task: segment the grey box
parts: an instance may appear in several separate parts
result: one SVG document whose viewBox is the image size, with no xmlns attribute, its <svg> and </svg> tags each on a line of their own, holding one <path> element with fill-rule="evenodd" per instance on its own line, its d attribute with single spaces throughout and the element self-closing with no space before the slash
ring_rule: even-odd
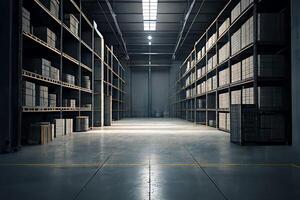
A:
<svg viewBox="0 0 300 200">
<path fill-rule="evenodd" d="M 67 135 L 71 135 L 73 132 L 73 119 L 65 119 L 65 134 Z"/>
<path fill-rule="evenodd" d="M 41 144 L 46 144 L 51 141 L 51 126 L 49 122 L 36 122 L 38 123 L 34 123 L 30 124 L 30 129 L 28 137 L 28 144 L 36 144 L 34 145 Z"/>
<path fill-rule="evenodd" d="M 24 8 L 22 8 L 22 31 L 29 33 L 31 32 L 30 27 L 31 22 L 29 21 L 31 21 L 30 12 Z"/>
<path fill-rule="evenodd" d="M 57 18 L 59 18 L 59 8 L 60 2 L 57 0 L 40 0 L 44 5 L 50 12 L 53 15 Z"/>
<path fill-rule="evenodd" d="M 72 14 L 65 14 L 64 17 L 64 21 L 66 25 L 70 28 L 71 32 L 77 36 L 79 35 L 79 22 L 76 17 Z"/>
<path fill-rule="evenodd" d="M 60 80 L 60 72 L 59 74 L 60 70 L 56 68 L 51 66 L 50 69 L 49 74 L 51 79 L 58 80 Z"/>
<path fill-rule="evenodd" d="M 56 46 L 57 37 L 55 33 L 48 28 L 46 27 L 34 27 L 33 31 L 34 35 L 38 37 L 49 45 L 55 48 Z"/>
<path fill-rule="evenodd" d="M 49 106 L 48 99 L 48 87 L 44 86 L 37 86 L 36 89 L 36 102 L 37 106 L 43 107 L 47 107 Z"/>
<path fill-rule="evenodd" d="M 36 91 L 35 84 L 27 81 L 24 81 L 23 83 L 22 96 L 23 102 L 23 106 L 33 107 L 36 106 Z"/>
<path fill-rule="evenodd" d="M 76 108 L 76 99 L 64 99 L 63 102 L 63 106 L 66 107 Z"/>
<path fill-rule="evenodd" d="M 30 60 L 29 65 L 30 70 L 35 73 L 39 74 L 45 77 L 49 78 L 50 74 L 51 63 L 50 61 L 43 58 L 38 58 Z"/>
<path fill-rule="evenodd" d="M 65 119 L 56 119 L 54 120 L 55 130 L 55 137 L 57 138 L 65 135 Z"/>
<path fill-rule="evenodd" d="M 57 107 L 57 95 L 55 94 L 49 94 L 48 97 L 49 103 L 49 107 Z"/>
</svg>

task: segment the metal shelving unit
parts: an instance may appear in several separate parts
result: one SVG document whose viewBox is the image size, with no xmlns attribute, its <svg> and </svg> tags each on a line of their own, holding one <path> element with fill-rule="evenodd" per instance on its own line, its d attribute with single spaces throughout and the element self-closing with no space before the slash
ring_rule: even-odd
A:
<svg viewBox="0 0 300 200">
<path fill-rule="evenodd" d="M 289 6 L 287 2 L 281 2 L 275 3 L 268 0 L 231 0 L 224 8 L 196 43 L 190 54 L 182 64 L 178 73 L 176 99 L 173 105 L 176 109 L 176 116 L 198 124 L 202 124 L 235 134 L 237 129 L 230 128 L 237 125 L 230 119 L 235 113 L 231 111 L 232 104 L 246 104 L 255 105 L 256 109 L 256 117 L 255 138 L 248 139 L 232 142 L 245 143 L 250 142 L 261 143 L 290 143 L 291 139 L 290 134 L 290 80 L 289 38 L 285 27 L 288 20 L 285 20 L 289 13 Z M 263 69 L 267 64 L 263 62 L 263 56 L 275 58 L 279 57 L 284 60 L 283 69 L 284 75 L 275 76 L 269 74 L 274 73 L 271 69 Z M 266 39 L 265 35 L 270 29 L 279 27 L 278 35 L 282 34 L 281 39 Z M 270 27 L 263 29 L 269 18 L 273 15 L 281 20 L 278 26 Z M 272 91 L 273 86 L 283 93 L 281 94 L 271 94 L 267 90 Z M 264 102 L 271 105 L 267 111 L 261 103 Z M 277 101 L 282 103 L 281 107 L 276 107 L 274 102 Z M 239 129 L 237 134 L 242 134 L 243 130 Z M 232 102 L 236 97 L 239 97 L 238 101 Z M 272 3 L 272 8 L 269 7 L 270 3 Z M 277 127 L 278 123 L 283 126 Z M 280 135 L 279 131 L 285 133 Z M 280 129 L 278 132 L 274 129 Z M 239 41 L 239 44 L 234 42 Z"/>
<path fill-rule="evenodd" d="M 113 119 L 118 120 L 124 117 L 125 108 L 124 93 L 124 68 L 111 48 L 107 47 L 101 34 L 97 29 L 96 23 L 92 23 L 88 17 L 83 13 L 81 0 L 63 0 L 57 1 L 59 8 L 56 14 L 45 5 L 46 0 L 23 0 L 20 4 L 20 11 L 24 9 L 30 13 L 30 29 L 20 28 L 20 38 L 21 42 L 20 55 L 20 66 L 22 79 L 20 82 L 22 89 L 24 82 L 28 81 L 38 86 L 43 86 L 47 87 L 48 92 L 56 95 L 56 106 L 29 106 L 22 104 L 20 111 L 22 118 L 22 124 L 23 130 L 28 130 L 30 123 L 45 121 L 53 122 L 54 119 L 64 119 L 69 118 L 74 119 L 81 116 L 89 116 L 89 128 L 103 126 L 104 111 L 105 105 L 103 99 L 105 95 L 109 95 L 113 96 Z M 31 59 L 39 59 L 43 58 L 51 62 L 51 67 L 56 68 L 59 72 L 56 79 L 46 76 L 32 69 Z M 37 34 L 36 27 L 46 27 L 54 33 L 56 37 L 56 41 L 55 46 L 46 41 Z M 75 33 L 66 20 L 66 15 L 72 15 L 78 22 L 78 33 Z M 76 100 L 76 105 L 70 106 L 64 105 L 64 101 L 68 99 Z M 74 83 L 68 82 L 65 78 L 69 75 L 74 77 Z M 22 138 L 26 137 L 25 133 Z"/>
</svg>

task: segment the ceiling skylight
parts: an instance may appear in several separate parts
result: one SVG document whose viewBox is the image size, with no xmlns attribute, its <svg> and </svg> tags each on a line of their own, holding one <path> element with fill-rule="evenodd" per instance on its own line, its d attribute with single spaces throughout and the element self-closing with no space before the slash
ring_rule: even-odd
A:
<svg viewBox="0 0 300 200">
<path fill-rule="evenodd" d="M 144 30 L 147 31 L 155 31 L 156 29 L 157 11 L 158 0 L 143 0 L 143 12 Z"/>
</svg>

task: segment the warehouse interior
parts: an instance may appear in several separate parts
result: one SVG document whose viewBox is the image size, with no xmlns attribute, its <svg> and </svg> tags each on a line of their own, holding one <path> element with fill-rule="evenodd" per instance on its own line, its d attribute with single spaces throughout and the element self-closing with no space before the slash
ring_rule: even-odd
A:
<svg viewBox="0 0 300 200">
<path fill-rule="evenodd" d="M 159 200 L 196 199 L 254 199 L 299 199 L 300 193 L 300 84 L 299 80 L 300 70 L 300 2 L 296 0 L 279 1 L 265 0 L 2 0 L 0 4 L 2 29 L 0 29 L 1 51 L 0 85 L 2 93 L 0 118 L 2 128 L 0 134 L 0 199 L 155 199 Z"/>
</svg>

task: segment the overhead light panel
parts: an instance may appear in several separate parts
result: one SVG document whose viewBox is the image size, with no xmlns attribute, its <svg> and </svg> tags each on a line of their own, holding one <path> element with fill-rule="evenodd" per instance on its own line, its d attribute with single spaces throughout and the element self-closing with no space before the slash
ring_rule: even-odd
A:
<svg viewBox="0 0 300 200">
<path fill-rule="evenodd" d="M 158 0 L 144 0 L 142 1 L 143 7 L 143 16 L 144 26 L 144 30 L 149 31 L 155 31 L 156 29 L 157 12 Z"/>
<path fill-rule="evenodd" d="M 150 35 L 146 38 L 148 38 L 148 40 L 152 40 L 152 36 Z"/>
</svg>

